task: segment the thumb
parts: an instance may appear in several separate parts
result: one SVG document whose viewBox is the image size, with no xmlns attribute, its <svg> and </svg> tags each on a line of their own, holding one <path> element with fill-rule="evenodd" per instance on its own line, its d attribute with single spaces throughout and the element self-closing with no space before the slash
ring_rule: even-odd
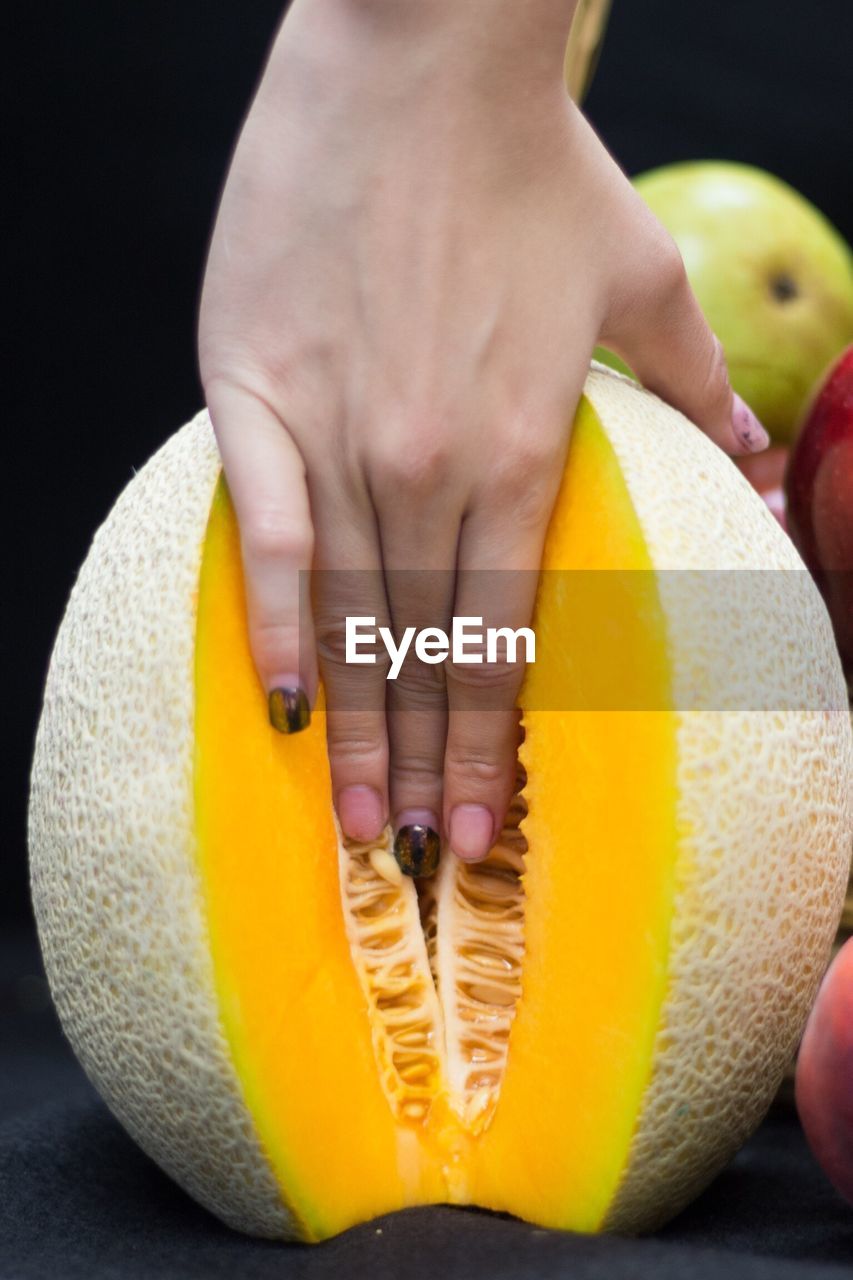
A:
<svg viewBox="0 0 853 1280">
<path fill-rule="evenodd" d="M 620 308 L 603 330 L 600 340 L 630 365 L 643 385 L 680 411 L 729 454 L 747 454 L 762 451 L 769 443 L 769 436 L 749 406 L 731 389 L 722 345 L 710 329 L 689 284 L 683 261 L 673 241 L 666 237 L 663 250 L 657 249 L 652 288 L 645 287 Z"/>
</svg>

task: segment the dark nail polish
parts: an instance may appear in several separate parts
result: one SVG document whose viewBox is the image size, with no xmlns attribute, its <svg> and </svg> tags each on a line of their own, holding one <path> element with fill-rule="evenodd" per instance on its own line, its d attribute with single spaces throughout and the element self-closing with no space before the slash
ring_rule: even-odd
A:
<svg viewBox="0 0 853 1280">
<path fill-rule="evenodd" d="M 277 688 L 269 693 L 269 717 L 271 725 L 280 733 L 291 734 L 304 730 L 310 723 L 310 709 L 306 693 L 299 687 Z"/>
<path fill-rule="evenodd" d="M 393 851 L 397 862 L 404 874 L 414 877 L 426 877 L 434 875 L 438 867 L 440 848 L 440 840 L 437 832 L 430 827 L 416 824 L 409 824 L 400 828 L 395 837 Z"/>
</svg>

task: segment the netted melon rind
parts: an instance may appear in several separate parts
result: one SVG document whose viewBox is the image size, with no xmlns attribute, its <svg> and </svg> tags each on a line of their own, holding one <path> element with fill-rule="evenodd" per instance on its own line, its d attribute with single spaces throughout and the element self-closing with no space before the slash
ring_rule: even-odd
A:
<svg viewBox="0 0 853 1280">
<path fill-rule="evenodd" d="M 33 899 L 47 974 L 64 1030 L 91 1080 L 129 1133 L 188 1192 L 228 1224 L 256 1234 L 277 1237 L 298 1235 L 298 1226 L 283 1204 L 245 1104 L 220 1022 L 195 854 L 193 792 L 195 614 L 202 546 L 220 463 L 207 413 L 201 413 L 167 442 L 128 485 L 97 535 L 72 593 L 51 660 L 32 773 L 29 831 Z"/>
<path fill-rule="evenodd" d="M 771 1102 L 801 1034 L 826 964 L 844 900 L 853 838 L 853 749 L 846 689 L 827 611 L 791 542 L 733 464 L 681 415 L 616 374 L 595 370 L 585 388 L 618 457 L 656 569 L 659 589 L 667 620 L 678 721 L 678 827 L 684 838 L 676 879 L 667 997 L 656 1041 L 653 1070 L 623 1178 L 604 1225 L 619 1230 L 649 1230 L 666 1220 L 698 1194 L 757 1126 Z M 727 709 L 696 708 L 701 673 L 719 666 L 719 636 L 726 635 L 732 661 L 726 676 Z M 779 710 L 754 710 L 757 681 L 762 695 L 779 694 Z M 758 600 L 737 595 L 758 591 Z"/>
</svg>

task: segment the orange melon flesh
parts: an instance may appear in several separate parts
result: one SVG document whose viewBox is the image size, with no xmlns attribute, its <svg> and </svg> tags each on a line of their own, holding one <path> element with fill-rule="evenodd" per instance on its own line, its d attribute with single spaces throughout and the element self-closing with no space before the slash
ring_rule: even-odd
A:
<svg viewBox="0 0 853 1280">
<path fill-rule="evenodd" d="M 576 421 L 566 474 L 549 533 L 546 570 L 643 570 L 605 575 L 544 573 L 536 608 L 537 660 L 523 692 L 527 786 L 524 956 L 521 996 L 512 1025 L 506 1069 L 494 1118 L 481 1134 L 470 1133 L 439 1091 L 425 1123 L 398 1124 L 382 1090 L 372 1042 L 370 1012 L 356 973 L 344 925 L 322 706 L 308 730 L 289 739 L 272 731 L 248 648 L 237 527 L 222 485 L 212 507 L 203 553 L 197 618 L 195 792 L 197 847 L 222 1022 L 249 1110 L 287 1203 L 309 1239 L 321 1239 L 377 1214 L 419 1202 L 456 1201 L 503 1209 L 547 1225 L 584 1230 L 600 1228 L 624 1169 L 649 1075 L 665 989 L 677 838 L 675 819 L 676 724 L 670 703 L 666 630 L 643 537 L 615 456 L 591 406 L 584 400 Z"/>
<path fill-rule="evenodd" d="M 495 1117 L 482 1142 L 474 1185 L 477 1201 L 548 1225 L 590 1231 L 599 1228 L 619 1181 L 649 1072 L 665 987 L 676 852 L 676 743 L 664 625 L 648 551 L 613 451 L 589 403 L 583 400 L 573 433 L 569 461 L 549 532 L 536 614 L 537 659 L 522 695 L 526 736 L 520 755 L 527 771 L 525 955 L 521 999 L 511 1036 L 507 1068 Z"/>
<path fill-rule="evenodd" d="M 303 1224 L 307 1238 L 321 1238 L 404 1201 L 404 1189 L 397 1175 L 394 1127 L 374 1064 L 370 1031 L 342 923 L 337 854 L 323 715 L 316 713 L 309 728 L 294 738 L 281 735 L 268 726 L 266 700 L 249 657 L 238 534 L 226 491 L 220 485 L 212 508 L 201 569 L 196 648 L 196 726 L 195 791 L 198 849 L 222 1019 L 248 1107 L 288 1203 Z"/>
</svg>

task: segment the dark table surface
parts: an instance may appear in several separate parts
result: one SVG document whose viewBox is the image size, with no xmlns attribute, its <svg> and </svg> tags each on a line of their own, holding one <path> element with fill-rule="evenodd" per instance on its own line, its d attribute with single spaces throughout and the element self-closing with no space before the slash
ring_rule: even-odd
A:
<svg viewBox="0 0 853 1280">
<path fill-rule="evenodd" d="M 321 1246 L 288 1246 L 241 1237 L 223 1226 L 194 1203 L 137 1149 L 92 1090 L 60 1035 L 31 935 L 9 932 L 0 943 L 0 1279 L 140 1277 L 189 1280 L 194 1277 L 272 1278 L 406 1280 L 438 1276 L 439 1280 L 572 1277 L 618 1280 L 622 1277 L 765 1278 L 849 1276 L 853 1257 L 853 1210 L 833 1192 L 808 1151 L 792 1110 L 775 1112 L 702 1198 L 657 1236 L 641 1239 L 574 1236 L 539 1229 L 498 1215 L 441 1207 L 411 1210 L 362 1225 Z"/>
</svg>

